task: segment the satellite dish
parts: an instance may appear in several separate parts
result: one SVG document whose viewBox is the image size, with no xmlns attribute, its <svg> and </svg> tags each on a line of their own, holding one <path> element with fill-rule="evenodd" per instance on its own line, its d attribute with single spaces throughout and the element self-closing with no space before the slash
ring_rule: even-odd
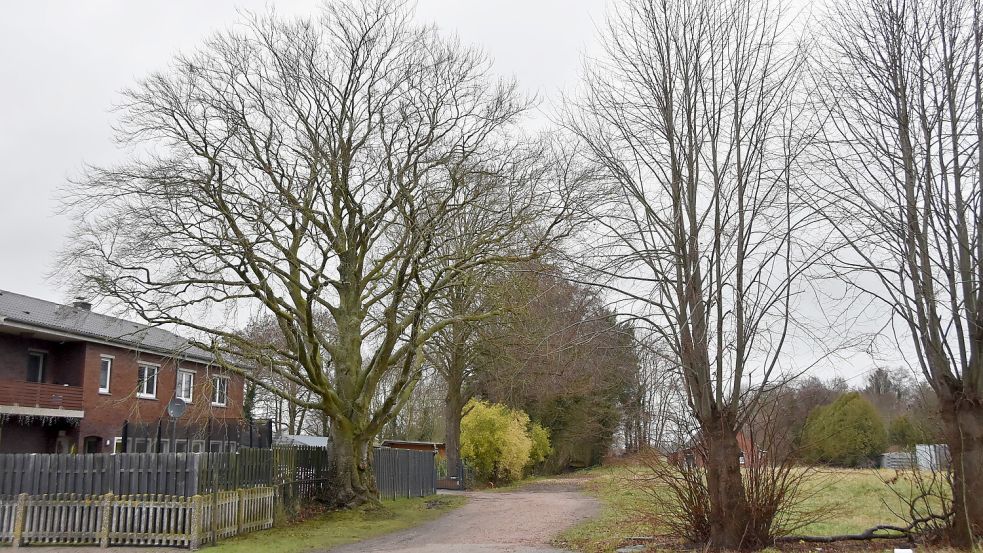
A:
<svg viewBox="0 0 983 553">
<path fill-rule="evenodd" d="M 167 413 L 170 417 L 175 419 L 180 417 L 185 411 L 187 407 L 187 403 L 183 400 L 177 397 L 173 397 L 169 402 L 167 406 Z"/>
</svg>

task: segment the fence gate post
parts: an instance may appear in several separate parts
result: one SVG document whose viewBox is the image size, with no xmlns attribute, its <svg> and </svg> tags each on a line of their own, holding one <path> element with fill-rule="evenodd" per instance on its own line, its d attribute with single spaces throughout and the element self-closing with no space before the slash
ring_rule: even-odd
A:
<svg viewBox="0 0 983 553">
<path fill-rule="evenodd" d="M 196 550 L 200 548 L 202 531 L 202 521 L 203 517 L 201 495 L 196 495 L 191 498 L 191 533 L 189 546 L 191 550 Z"/>
<path fill-rule="evenodd" d="M 106 548 L 109 546 L 110 530 L 114 497 L 112 491 L 103 496 L 101 501 L 102 507 L 100 525 L 100 548 Z"/>
<path fill-rule="evenodd" d="M 12 546 L 16 548 L 23 544 L 23 534 L 25 529 L 28 498 L 28 494 L 24 493 L 20 493 L 17 500 L 12 539 Z"/>
</svg>

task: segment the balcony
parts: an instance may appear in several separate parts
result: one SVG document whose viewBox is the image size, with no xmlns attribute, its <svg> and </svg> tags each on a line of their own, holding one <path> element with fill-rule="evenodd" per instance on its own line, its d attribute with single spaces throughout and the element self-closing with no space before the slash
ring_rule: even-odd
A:
<svg viewBox="0 0 983 553">
<path fill-rule="evenodd" d="M 60 416 L 78 418 L 83 417 L 83 395 L 81 387 L 64 385 L 0 379 L 0 413 L 45 416 Z"/>
</svg>

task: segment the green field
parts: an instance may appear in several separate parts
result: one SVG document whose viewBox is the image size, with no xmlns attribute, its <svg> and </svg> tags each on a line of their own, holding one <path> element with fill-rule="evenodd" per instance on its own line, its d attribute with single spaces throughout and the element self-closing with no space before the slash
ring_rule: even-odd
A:
<svg viewBox="0 0 983 553">
<path fill-rule="evenodd" d="M 210 553 L 244 553 L 256 551 L 273 551 L 277 553 L 298 553 L 315 549 L 324 549 L 355 542 L 411 527 L 436 518 L 450 510 L 465 504 L 466 498 L 459 496 L 433 496 L 424 498 L 402 499 L 382 502 L 382 507 L 330 512 L 301 522 L 245 535 L 222 541 L 215 547 L 207 548 Z"/>
<path fill-rule="evenodd" d="M 603 507 L 599 517 L 570 529 L 562 534 L 557 543 L 579 551 L 594 553 L 609 552 L 626 543 L 626 538 L 663 535 L 658 526 L 659 499 L 642 490 L 639 481 L 645 477 L 644 467 L 629 465 L 596 469 L 588 473 L 591 478 L 587 485 L 587 492 L 601 500 Z M 883 481 L 895 475 L 894 471 L 823 469 L 810 478 L 810 491 L 800 504 L 807 510 L 821 512 L 826 519 L 807 525 L 794 533 L 801 535 L 828 535 L 858 533 L 877 524 L 904 524 L 894 512 L 901 512 L 901 502 Z"/>
</svg>

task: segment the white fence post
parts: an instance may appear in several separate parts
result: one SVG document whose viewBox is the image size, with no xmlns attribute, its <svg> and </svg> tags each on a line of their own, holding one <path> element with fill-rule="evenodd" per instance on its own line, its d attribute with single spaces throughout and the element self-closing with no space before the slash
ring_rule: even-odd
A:
<svg viewBox="0 0 983 553">
<path fill-rule="evenodd" d="M 114 497 L 113 492 L 109 492 L 102 497 L 101 502 L 102 507 L 100 525 L 100 539 L 99 544 L 101 548 L 106 548 L 109 546 L 112 514 Z"/>
<path fill-rule="evenodd" d="M 202 499 L 200 495 L 196 495 L 191 498 L 191 533 L 189 546 L 191 550 L 196 550 L 200 548 L 201 544 L 203 515 L 202 508 Z"/>
<path fill-rule="evenodd" d="M 236 515 L 235 513 L 236 521 L 236 535 L 241 534 L 243 529 L 245 513 L 245 500 L 244 496 L 245 490 L 239 487 L 236 491 Z"/>
<path fill-rule="evenodd" d="M 12 535 L 12 546 L 16 548 L 23 544 L 23 534 L 25 529 L 27 505 L 29 496 L 25 492 L 18 495 L 14 519 L 14 525 Z"/>
</svg>

